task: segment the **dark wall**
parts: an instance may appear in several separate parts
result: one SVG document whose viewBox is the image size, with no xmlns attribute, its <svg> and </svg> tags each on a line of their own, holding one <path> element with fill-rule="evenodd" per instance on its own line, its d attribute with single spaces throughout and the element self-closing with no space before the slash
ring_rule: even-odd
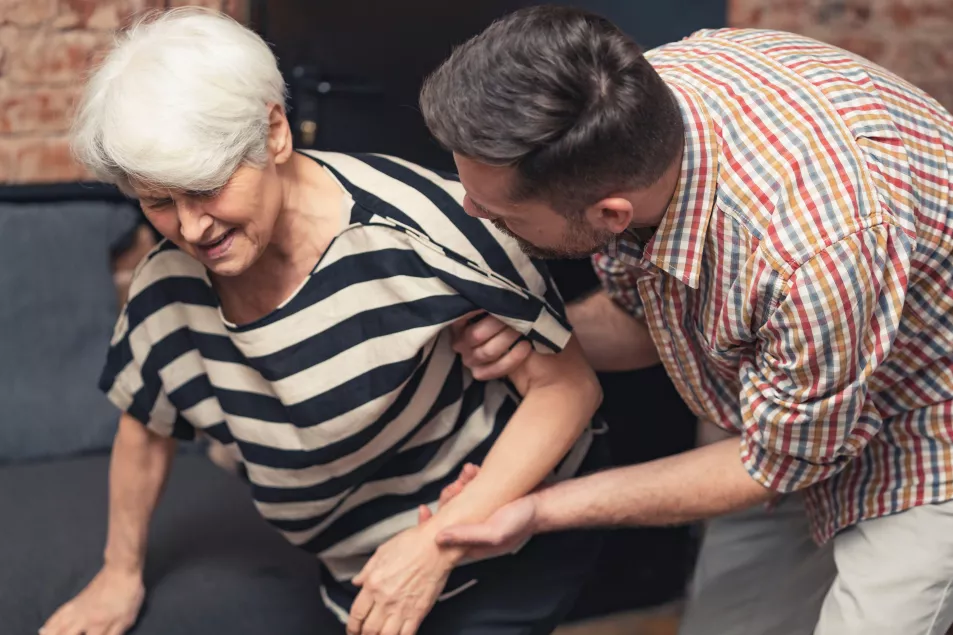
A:
<svg viewBox="0 0 953 635">
<path fill-rule="evenodd" d="M 449 157 L 430 139 L 417 111 L 417 93 L 424 78 L 458 45 L 487 26 L 495 18 L 523 6 L 540 3 L 523 0 L 481 0 L 477 2 L 450 2 L 446 0 L 346 0 L 342 1 L 276 0 L 257 3 L 256 26 L 273 46 L 292 89 L 291 114 L 300 145 L 340 151 L 370 151 L 395 154 L 433 168 L 452 169 Z M 638 2 L 634 0 L 582 0 L 562 3 L 598 12 L 615 21 L 647 49 L 685 36 L 698 28 L 723 26 L 725 18 L 724 0 L 672 0 L 662 3 Z M 314 122 L 317 129 L 312 144 L 300 132 L 303 122 Z M 328 92 L 318 92 L 321 83 Z"/>
</svg>

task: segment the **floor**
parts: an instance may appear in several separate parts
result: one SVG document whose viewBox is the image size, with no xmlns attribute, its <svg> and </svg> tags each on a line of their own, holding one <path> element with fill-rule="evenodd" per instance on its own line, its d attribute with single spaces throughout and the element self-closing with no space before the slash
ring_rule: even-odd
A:
<svg viewBox="0 0 953 635">
<path fill-rule="evenodd" d="M 670 605 L 647 611 L 642 611 L 616 615 L 560 628 L 556 631 L 554 635 L 676 635 L 678 626 L 679 605 Z"/>
</svg>

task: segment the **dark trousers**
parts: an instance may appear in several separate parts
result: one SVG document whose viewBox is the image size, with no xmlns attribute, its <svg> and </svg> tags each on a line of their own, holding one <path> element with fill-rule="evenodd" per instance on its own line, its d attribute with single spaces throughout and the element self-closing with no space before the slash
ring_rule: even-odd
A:
<svg viewBox="0 0 953 635">
<path fill-rule="evenodd" d="M 555 630 L 572 608 L 579 593 L 595 566 L 603 541 L 603 533 L 599 531 L 570 531 L 536 536 L 516 554 L 468 565 L 467 574 L 478 580 L 475 585 L 455 596 L 437 603 L 423 623 L 417 635 L 546 635 Z M 581 472 L 591 472 L 606 466 L 608 453 L 603 436 L 596 436 Z M 335 620 L 337 627 L 332 632 L 343 633 L 343 627 Z"/>
</svg>

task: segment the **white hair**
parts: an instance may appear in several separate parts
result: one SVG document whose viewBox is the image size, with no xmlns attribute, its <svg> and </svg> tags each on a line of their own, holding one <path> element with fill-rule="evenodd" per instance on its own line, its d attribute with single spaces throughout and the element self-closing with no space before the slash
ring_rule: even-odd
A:
<svg viewBox="0 0 953 635">
<path fill-rule="evenodd" d="M 271 49 L 259 36 L 226 15 L 194 6 L 147 14 L 119 35 L 115 45 L 87 82 L 72 128 L 72 147 L 75 158 L 102 180 L 116 184 L 129 193 L 131 179 L 153 186 L 184 190 L 207 191 L 220 188 L 243 162 L 260 167 L 266 164 L 270 104 L 285 105 L 286 87 Z"/>
</svg>

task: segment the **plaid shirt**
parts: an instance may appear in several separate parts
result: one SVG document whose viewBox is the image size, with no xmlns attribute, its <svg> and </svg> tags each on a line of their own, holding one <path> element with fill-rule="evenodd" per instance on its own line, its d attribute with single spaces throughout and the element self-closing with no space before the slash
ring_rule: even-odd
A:
<svg viewBox="0 0 953 635">
<path fill-rule="evenodd" d="M 804 489 L 816 541 L 822 542 L 858 521 L 953 498 L 953 195 L 950 172 L 953 155 L 953 117 L 927 95 L 888 72 L 846 52 L 802 37 L 771 31 L 725 29 L 701 31 L 684 40 L 651 51 L 646 55 L 674 92 L 686 123 L 686 143 L 679 186 L 658 230 L 646 244 L 626 233 L 595 259 L 596 268 L 613 298 L 647 322 L 662 360 L 684 400 L 695 413 L 741 435 L 741 462 L 756 481 L 781 494 Z"/>
</svg>

